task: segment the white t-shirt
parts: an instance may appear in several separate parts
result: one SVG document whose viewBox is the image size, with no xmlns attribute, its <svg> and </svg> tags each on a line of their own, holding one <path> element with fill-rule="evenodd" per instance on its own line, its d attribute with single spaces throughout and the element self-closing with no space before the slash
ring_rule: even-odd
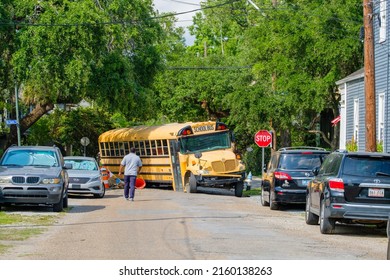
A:
<svg viewBox="0 0 390 280">
<path fill-rule="evenodd" d="M 121 165 L 125 167 L 124 174 L 126 176 L 137 176 L 138 167 L 140 167 L 142 166 L 142 162 L 139 156 L 138 156 L 134 153 L 129 153 L 122 159 L 121 164 Z"/>
</svg>

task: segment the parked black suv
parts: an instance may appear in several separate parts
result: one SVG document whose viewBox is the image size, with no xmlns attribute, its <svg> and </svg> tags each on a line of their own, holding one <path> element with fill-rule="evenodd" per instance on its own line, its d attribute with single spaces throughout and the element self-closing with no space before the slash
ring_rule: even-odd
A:
<svg viewBox="0 0 390 280">
<path fill-rule="evenodd" d="M 306 196 L 306 189 L 309 182 L 313 176 L 312 169 L 320 166 L 329 152 L 322 148 L 310 147 L 285 147 L 273 153 L 267 167 L 264 171 L 262 183 L 261 202 L 262 206 L 269 206 L 271 210 L 277 210 L 281 204 L 304 204 Z"/>
<path fill-rule="evenodd" d="M 334 232 L 336 222 L 351 223 L 376 223 L 379 225 L 386 225 L 390 212 L 390 154 L 378 153 L 337 151 L 328 156 L 322 166 L 314 171 L 315 176 L 308 186 L 306 196 L 306 204 L 305 219 L 307 224 L 313 225 L 317 225 L 319 220 L 321 233 L 327 234 Z"/>
<path fill-rule="evenodd" d="M 14 204 L 37 204 L 52 205 L 54 212 L 59 212 L 68 206 L 68 198 L 67 194 L 68 186 L 68 175 L 66 169 L 71 168 L 71 164 L 65 165 L 64 160 L 60 151 L 57 147 L 35 146 L 12 146 L 6 150 L 0 161 L 0 206 Z"/>
</svg>

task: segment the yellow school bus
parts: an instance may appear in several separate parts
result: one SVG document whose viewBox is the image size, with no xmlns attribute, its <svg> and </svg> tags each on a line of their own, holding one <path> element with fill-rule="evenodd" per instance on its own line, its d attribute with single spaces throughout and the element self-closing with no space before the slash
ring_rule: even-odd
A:
<svg viewBox="0 0 390 280">
<path fill-rule="evenodd" d="M 236 196 L 241 197 L 243 190 L 243 182 L 245 175 L 245 167 L 235 149 L 233 134 L 223 122 L 202 122 L 174 123 L 156 126 L 140 126 L 110 130 L 100 135 L 98 140 L 101 164 L 107 167 L 113 174 L 117 176 L 121 160 L 129 152 L 131 147 L 135 148 L 142 161 L 143 165 L 139 176 L 146 181 L 147 185 L 162 186 L 172 186 L 173 190 L 180 190 L 190 193 L 197 192 L 198 187 L 234 188 Z"/>
</svg>

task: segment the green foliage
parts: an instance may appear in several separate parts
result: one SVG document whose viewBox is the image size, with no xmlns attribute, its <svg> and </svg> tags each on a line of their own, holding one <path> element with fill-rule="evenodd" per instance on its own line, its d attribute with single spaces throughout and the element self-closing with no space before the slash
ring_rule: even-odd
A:
<svg viewBox="0 0 390 280">
<path fill-rule="evenodd" d="M 376 146 L 377 152 L 383 152 L 383 141 L 378 141 Z"/>
<path fill-rule="evenodd" d="M 351 140 L 346 143 L 346 147 L 347 151 L 358 151 L 358 144 L 354 139 L 353 137 Z"/>
<path fill-rule="evenodd" d="M 160 23 L 153 19 L 155 13 L 152 7 L 152 0 L 135 0 L 131 1 L 113 0 L 104 1 L 84 0 L 80 1 L 58 0 L 38 1 L 18 0 L 2 2 L 0 9 L 2 21 L 0 25 L 0 74 L 0 108 L 3 108 L 4 100 L 11 100 L 15 77 L 23 95 L 23 102 L 28 105 L 41 105 L 44 110 L 34 111 L 33 116 L 27 116 L 20 121 L 22 133 L 35 123 L 34 122 L 50 110 L 54 104 L 61 103 L 75 104 L 86 98 L 112 112 L 121 112 L 129 119 L 144 120 L 155 108 L 155 100 L 150 98 L 150 87 L 154 76 L 161 67 L 162 55 L 159 44 L 165 38 Z"/>
<path fill-rule="evenodd" d="M 55 144 L 63 147 L 67 154 L 72 155 L 83 155 L 84 151 L 84 146 L 81 145 L 80 141 L 82 137 L 88 137 L 91 143 L 86 148 L 86 156 L 96 156 L 98 152 L 98 136 L 102 133 L 115 127 L 114 126 L 110 119 L 110 115 L 106 112 L 100 109 L 92 107 L 86 108 L 79 107 L 75 110 L 72 110 L 68 112 L 58 109 L 40 119 L 35 125 L 31 127 L 29 135 L 27 139 L 29 145 L 50 145 Z"/>
</svg>

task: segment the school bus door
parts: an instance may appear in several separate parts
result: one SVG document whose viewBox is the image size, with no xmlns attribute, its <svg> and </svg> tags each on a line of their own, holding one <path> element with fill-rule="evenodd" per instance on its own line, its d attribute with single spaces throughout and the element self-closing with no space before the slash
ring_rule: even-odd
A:
<svg viewBox="0 0 390 280">
<path fill-rule="evenodd" d="M 177 140 L 169 140 L 170 152 L 172 169 L 173 173 L 173 189 L 177 191 L 183 191 L 183 187 L 181 179 L 180 163 L 178 154 L 179 150 L 178 151 L 179 148 L 177 144 Z"/>
</svg>

